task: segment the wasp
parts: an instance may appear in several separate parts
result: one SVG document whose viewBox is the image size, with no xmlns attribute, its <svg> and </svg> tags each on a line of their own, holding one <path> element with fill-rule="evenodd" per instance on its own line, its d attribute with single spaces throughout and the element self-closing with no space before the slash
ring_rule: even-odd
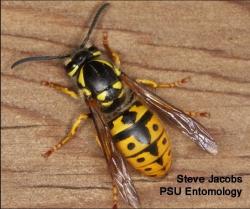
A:
<svg viewBox="0 0 250 209">
<path fill-rule="evenodd" d="M 171 147 L 171 142 L 166 130 L 161 120 L 163 120 L 173 125 L 195 142 L 203 149 L 213 154 L 217 154 L 217 146 L 214 140 L 201 124 L 191 117 L 197 114 L 191 112 L 186 113 L 177 108 L 165 101 L 147 88 L 145 87 L 159 88 L 157 87 L 171 88 L 176 87 L 185 82 L 185 79 L 172 83 L 160 84 L 152 80 L 140 79 L 133 79 L 125 73 L 121 71 L 120 59 L 118 54 L 109 47 L 108 40 L 108 34 L 104 32 L 103 43 L 107 53 L 104 53 L 95 46 L 89 43 L 90 36 L 96 25 L 98 19 L 109 3 L 104 3 L 98 10 L 81 45 L 72 53 L 58 56 L 39 56 L 23 58 L 14 63 L 10 68 L 13 68 L 20 64 L 32 61 L 58 60 L 65 60 L 65 69 L 68 76 L 73 79 L 75 85 L 77 86 L 78 92 L 72 90 L 58 84 L 44 81 L 42 84 L 76 99 L 84 99 L 89 109 L 89 113 L 81 113 L 72 126 L 67 136 L 42 155 L 47 158 L 54 152 L 70 141 L 74 137 L 81 122 L 88 118 L 92 118 L 97 132 L 97 141 L 104 154 L 113 185 L 113 208 L 117 208 L 117 196 L 119 192 L 123 199 L 132 207 L 137 208 L 140 206 L 140 200 L 130 175 L 127 169 L 127 162 L 134 168 L 147 176 L 158 177 L 165 176 L 170 169 L 172 160 Z"/>
</svg>

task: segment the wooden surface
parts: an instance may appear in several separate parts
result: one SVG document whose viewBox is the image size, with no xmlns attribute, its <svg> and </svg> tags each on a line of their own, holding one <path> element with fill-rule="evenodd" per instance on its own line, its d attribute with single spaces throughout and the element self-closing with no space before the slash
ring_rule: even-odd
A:
<svg viewBox="0 0 250 209">
<path fill-rule="evenodd" d="M 157 94 L 181 109 L 207 111 L 211 113 L 211 119 L 199 118 L 215 138 L 219 148 L 219 155 L 212 156 L 202 151 L 184 136 L 174 129 L 167 127 L 173 143 L 173 167 L 168 176 L 160 180 L 145 177 L 130 169 L 141 199 L 142 207 L 148 208 L 213 207 L 249 207 L 250 177 L 250 142 L 250 2 L 144 2 L 112 2 L 111 6 L 100 21 L 92 39 L 98 47 L 103 48 L 101 43 L 102 31 L 108 31 L 111 46 L 121 54 L 123 71 L 134 77 L 150 78 L 163 82 L 170 82 L 190 75 L 192 80 L 182 88 L 167 90 L 157 90 Z M 80 112 L 88 110 L 85 104 L 71 99 L 39 84 L 43 80 L 58 82 L 68 86 L 73 85 L 65 74 L 61 62 L 51 62 L 31 63 L 19 67 L 14 71 L 10 70 L 10 66 L 15 60 L 32 55 L 54 55 L 68 53 L 81 42 L 91 16 L 100 4 L 96 2 L 67 2 L 53 1 L 33 2 L 1 2 L 2 29 L 1 33 L 2 45 L 1 79 L 2 95 L 2 127 L 2 182 L 1 187 L 2 207 L 38 207 L 57 208 L 88 207 L 95 208 L 112 206 L 111 181 L 103 156 L 95 142 L 95 131 L 91 121 L 85 122 L 74 140 L 46 161 L 40 155 L 65 135 L 72 122 Z M 244 189 L 241 198 L 233 198 L 217 196 L 202 197 L 170 196 L 159 196 L 159 186 L 185 186 L 185 184 L 176 184 L 176 177 L 179 173 L 193 176 L 228 175 L 237 175 L 243 178 L 243 184 L 193 185 L 213 188 L 226 187 Z M 127 206 L 120 200 L 120 207 Z"/>
</svg>

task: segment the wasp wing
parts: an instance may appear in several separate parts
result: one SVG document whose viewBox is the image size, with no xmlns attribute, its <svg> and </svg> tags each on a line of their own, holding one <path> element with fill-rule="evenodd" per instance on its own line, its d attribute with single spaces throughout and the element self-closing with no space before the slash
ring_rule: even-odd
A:
<svg viewBox="0 0 250 209">
<path fill-rule="evenodd" d="M 213 154 L 217 154 L 217 146 L 213 139 L 201 124 L 183 112 L 172 105 L 168 103 L 158 96 L 145 88 L 141 85 L 129 77 L 125 73 L 121 73 L 121 78 L 126 85 L 141 99 L 155 111 L 158 112 L 160 117 L 166 120 L 179 128 L 181 132 L 188 136 L 204 150 L 208 151 L 208 152 Z"/>
<path fill-rule="evenodd" d="M 108 166 L 112 179 L 116 186 L 123 199 L 130 205 L 135 208 L 138 208 L 140 205 L 139 197 L 138 196 L 132 180 L 127 170 L 126 163 L 121 155 L 115 147 L 112 141 L 112 137 L 110 133 L 109 128 L 104 119 L 97 105 L 96 101 L 90 98 L 86 98 L 86 102 L 90 109 L 95 126 L 97 131 L 98 137 L 100 144 L 105 156 Z"/>
</svg>

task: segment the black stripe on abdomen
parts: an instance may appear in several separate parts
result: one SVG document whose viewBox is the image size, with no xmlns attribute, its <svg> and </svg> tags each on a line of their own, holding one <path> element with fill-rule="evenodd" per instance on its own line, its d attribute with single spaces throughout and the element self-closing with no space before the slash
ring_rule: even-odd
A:
<svg viewBox="0 0 250 209">
<path fill-rule="evenodd" d="M 129 137 L 129 136 L 133 136 L 139 141 L 144 144 L 150 143 L 150 133 L 146 125 L 151 119 L 153 115 L 153 113 L 149 111 L 147 111 L 140 119 L 137 123 L 134 124 L 129 128 L 117 134 L 112 137 L 114 142 L 116 143 Z"/>
<path fill-rule="evenodd" d="M 160 140 L 163 135 L 165 131 L 163 130 L 157 139 L 151 144 L 142 150 L 138 152 L 137 153 L 130 156 L 127 156 L 127 158 L 133 158 L 145 152 L 149 152 L 151 155 L 158 156 L 158 148 L 157 144 L 159 140 Z"/>
</svg>

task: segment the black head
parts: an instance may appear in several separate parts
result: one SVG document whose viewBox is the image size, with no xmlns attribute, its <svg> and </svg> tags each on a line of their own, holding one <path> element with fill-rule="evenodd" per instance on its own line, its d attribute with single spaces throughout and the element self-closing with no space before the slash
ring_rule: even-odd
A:
<svg viewBox="0 0 250 209">
<path fill-rule="evenodd" d="M 65 68 L 68 74 L 71 72 L 76 71 L 78 70 L 76 69 L 82 68 L 83 65 L 88 61 L 92 59 L 101 55 L 101 51 L 97 50 L 99 49 L 94 46 L 92 46 L 88 48 L 84 48 L 77 51 L 70 57 L 66 59 L 65 64 Z"/>
<path fill-rule="evenodd" d="M 26 62 L 35 61 L 43 61 L 48 60 L 63 59 L 68 58 L 66 62 L 66 69 L 72 68 L 74 65 L 77 66 L 83 65 L 87 60 L 100 55 L 100 51 L 95 47 L 86 47 L 86 45 L 93 30 L 100 15 L 104 9 L 108 6 L 109 6 L 109 3 L 104 3 L 98 10 L 92 22 L 88 32 L 84 39 L 82 43 L 77 50 L 77 51 L 72 54 L 63 55 L 57 56 L 44 56 L 30 57 L 24 58 L 15 62 L 11 67 L 12 68 L 13 68 L 18 65 Z"/>
</svg>

